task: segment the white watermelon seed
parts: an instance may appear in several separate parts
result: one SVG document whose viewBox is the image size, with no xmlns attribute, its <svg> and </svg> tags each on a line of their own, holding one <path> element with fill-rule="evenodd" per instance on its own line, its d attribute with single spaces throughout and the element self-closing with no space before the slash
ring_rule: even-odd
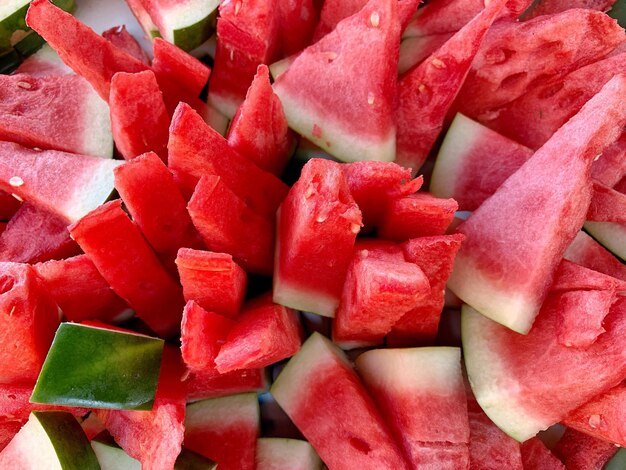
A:
<svg viewBox="0 0 626 470">
<path fill-rule="evenodd" d="M 22 81 L 21 81 L 17 83 L 17 86 L 24 89 L 31 89 L 32 87 L 32 85 L 30 83 Z"/>
<path fill-rule="evenodd" d="M 9 184 L 14 187 L 19 187 L 23 185 L 24 183 L 23 179 L 21 177 L 17 176 L 14 176 L 9 179 Z"/>
<path fill-rule="evenodd" d="M 601 419 L 600 415 L 595 414 L 590 416 L 588 422 L 590 427 L 595 429 L 596 428 L 601 424 Z"/>
<path fill-rule="evenodd" d="M 327 52 L 326 55 L 329 61 L 330 62 L 334 61 L 336 58 L 337 60 L 338 54 L 335 52 L 330 51 L 332 52 Z"/>
<path fill-rule="evenodd" d="M 424 93 L 426 89 L 426 86 L 424 84 L 420 84 L 418 88 L 418 90 L 420 93 Z"/>
<path fill-rule="evenodd" d="M 437 68 L 442 69 L 446 68 L 446 64 L 441 60 L 437 58 L 434 58 L 432 61 L 432 65 Z"/>
<path fill-rule="evenodd" d="M 327 215 L 323 215 L 321 214 L 317 216 L 316 221 L 319 223 L 323 223 L 326 219 L 327 221 Z"/>
<path fill-rule="evenodd" d="M 16 194 L 12 193 L 11 195 L 17 200 L 20 202 L 23 202 L 23 199 L 19 196 Z"/>
<path fill-rule="evenodd" d="M 230 61 L 233 61 L 234 59 L 234 49 L 230 49 L 229 58 L 230 56 Z"/>
<path fill-rule="evenodd" d="M 367 100 L 369 105 L 373 105 L 375 100 L 375 97 L 373 93 L 369 91 Z"/>
<path fill-rule="evenodd" d="M 356 224 L 352 223 L 351 225 L 351 229 L 352 233 L 356 233 L 355 234 L 359 232 L 361 227 L 359 224 Z"/>
<path fill-rule="evenodd" d="M 378 27 L 380 22 L 380 17 L 378 13 L 379 12 L 373 12 L 370 17 L 370 21 L 372 26 L 374 27 Z"/>
<path fill-rule="evenodd" d="M 239 15 L 238 14 L 240 10 L 242 5 L 241 1 L 237 1 L 235 4 L 235 15 Z"/>
</svg>

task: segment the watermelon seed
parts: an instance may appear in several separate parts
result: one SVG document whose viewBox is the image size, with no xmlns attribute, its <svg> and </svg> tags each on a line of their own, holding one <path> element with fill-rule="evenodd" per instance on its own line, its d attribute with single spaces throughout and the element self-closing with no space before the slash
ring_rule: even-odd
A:
<svg viewBox="0 0 626 470">
<path fill-rule="evenodd" d="M 23 199 L 19 196 L 16 194 L 12 193 L 11 195 L 17 200 L 20 202 L 23 202 Z"/>
<path fill-rule="evenodd" d="M 17 83 L 17 86 L 24 89 L 31 89 L 32 87 L 32 85 L 30 83 L 22 81 L 21 81 Z"/>
<path fill-rule="evenodd" d="M 14 187 L 19 187 L 23 185 L 24 183 L 23 179 L 18 176 L 14 176 L 9 179 L 9 184 Z"/>
<path fill-rule="evenodd" d="M 361 227 L 359 224 L 352 223 L 351 226 L 351 232 L 356 234 L 357 233 L 360 231 Z"/>
<path fill-rule="evenodd" d="M 327 52 L 326 55 L 329 62 L 329 63 L 335 60 L 338 56 L 339 55 L 335 52 L 334 52 L 330 51 L 332 52 Z"/>
<path fill-rule="evenodd" d="M 424 93 L 426 89 L 426 86 L 424 84 L 420 84 L 418 88 L 418 89 L 420 93 Z"/>
<path fill-rule="evenodd" d="M 240 0 L 235 3 L 235 15 L 239 15 L 238 14 L 240 10 L 242 5 Z"/>
<path fill-rule="evenodd" d="M 596 415 L 591 415 L 588 422 L 590 427 L 595 429 L 596 428 L 601 424 L 601 419 L 600 415 L 594 414 Z"/>
<path fill-rule="evenodd" d="M 437 68 L 442 69 L 446 68 L 446 64 L 441 60 L 437 58 L 434 58 L 431 63 L 432 63 L 433 66 Z"/>
<path fill-rule="evenodd" d="M 369 105 L 373 105 L 375 100 L 374 94 L 371 91 L 370 93 L 369 91 L 367 100 Z"/>
<path fill-rule="evenodd" d="M 318 218 L 317 216 L 316 221 L 319 223 L 323 223 L 326 219 L 327 221 L 327 215 L 318 215 Z"/>
<path fill-rule="evenodd" d="M 380 22 L 380 17 L 378 13 L 379 12 L 373 12 L 370 17 L 370 21 L 372 26 L 374 27 L 378 27 Z"/>
</svg>

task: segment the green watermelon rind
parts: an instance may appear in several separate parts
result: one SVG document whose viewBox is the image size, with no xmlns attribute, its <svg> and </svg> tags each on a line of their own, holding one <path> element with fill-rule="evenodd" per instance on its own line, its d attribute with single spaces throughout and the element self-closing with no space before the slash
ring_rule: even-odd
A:
<svg viewBox="0 0 626 470">
<path fill-rule="evenodd" d="M 607 12 L 608 16 L 609 16 L 617 20 L 620 26 L 626 27 L 626 0 L 617 0 L 609 12 Z"/>
<path fill-rule="evenodd" d="M 0 74 L 8 74 L 12 72 L 21 64 L 22 60 L 20 56 L 13 48 L 3 53 L 0 53 Z"/>
<path fill-rule="evenodd" d="M 154 21 L 158 24 L 160 36 L 184 50 L 189 51 L 198 47 L 206 41 L 213 33 L 215 29 L 215 21 L 220 0 L 190 0 L 181 5 L 160 11 L 161 21 Z"/>
<path fill-rule="evenodd" d="M 270 465 L 278 460 L 284 466 L 280 468 L 296 468 L 299 470 L 321 470 L 323 467 L 323 462 L 309 443 L 303 440 L 284 438 L 259 438 L 257 441 L 257 468 L 262 469 L 266 468 L 263 464 Z"/>
<path fill-rule="evenodd" d="M 626 225 L 613 222 L 592 222 L 588 221 L 583 226 L 584 230 L 609 251 L 619 258 L 624 262 L 626 262 Z"/>
<path fill-rule="evenodd" d="M 626 467 L 626 448 L 620 448 L 614 456 L 607 462 L 603 468 L 603 470 L 624 470 Z"/>
</svg>

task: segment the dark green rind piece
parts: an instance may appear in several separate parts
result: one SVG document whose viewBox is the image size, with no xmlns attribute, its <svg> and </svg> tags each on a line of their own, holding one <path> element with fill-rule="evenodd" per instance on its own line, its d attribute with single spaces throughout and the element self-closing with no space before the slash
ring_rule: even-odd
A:
<svg viewBox="0 0 626 470">
<path fill-rule="evenodd" d="M 607 14 L 611 17 L 617 20 L 621 27 L 626 28 L 626 0 L 617 0 L 610 11 Z"/>
<path fill-rule="evenodd" d="M 0 74 L 8 74 L 12 72 L 21 64 L 22 60 L 15 50 L 11 49 L 11 50 L 0 55 Z"/>
<path fill-rule="evenodd" d="M 626 469 L 626 448 L 621 448 L 606 464 L 603 468 L 603 470 L 622 470 Z"/>
<path fill-rule="evenodd" d="M 57 331 L 30 399 L 31 403 L 37 403 L 96 408 L 148 410 L 152 408 L 156 390 L 164 344 L 163 340 L 135 334 L 70 323 L 62 323 Z"/>
<path fill-rule="evenodd" d="M 217 467 L 217 463 L 213 462 L 205 457 L 190 450 L 183 448 L 177 459 L 174 466 L 174 470 L 215 470 Z"/>
<path fill-rule="evenodd" d="M 198 47 L 211 37 L 215 31 L 217 8 L 214 12 L 192 25 L 173 31 L 174 44 L 182 49 L 186 51 L 190 51 Z"/>
<path fill-rule="evenodd" d="M 33 54 L 39 50 L 45 43 L 45 41 L 40 35 L 33 31 L 30 31 L 22 40 L 15 44 L 14 48 L 21 57 L 25 58 Z"/>
</svg>

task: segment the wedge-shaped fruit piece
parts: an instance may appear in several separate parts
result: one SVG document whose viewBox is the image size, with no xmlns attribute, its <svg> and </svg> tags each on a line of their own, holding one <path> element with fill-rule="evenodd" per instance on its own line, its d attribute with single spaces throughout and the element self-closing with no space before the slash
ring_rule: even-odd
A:
<svg viewBox="0 0 626 470">
<path fill-rule="evenodd" d="M 470 459 L 468 445 L 470 432 L 459 348 L 438 347 L 436 348 L 386 349 L 371 350 L 359 356 L 356 361 L 356 367 L 395 435 L 415 469 L 421 468 L 433 450 L 429 444 L 438 449 L 441 468 L 465 468 Z M 431 422 L 438 422 L 437 426 L 430 426 Z"/>
<path fill-rule="evenodd" d="M 557 336 L 559 343 L 567 347 L 579 347 L 586 348 L 595 342 L 599 335 L 605 332 L 602 324 L 612 304 L 615 300 L 616 292 L 612 290 L 575 290 L 562 293 L 559 300 L 560 323 L 557 329 Z"/>
<path fill-rule="evenodd" d="M 524 469 L 561 470 L 566 470 L 563 464 L 545 445 L 539 438 L 533 437 L 521 445 L 521 454 L 523 466 Z"/>
<path fill-rule="evenodd" d="M 290 127 L 334 156 L 344 161 L 369 160 L 392 161 L 395 155 L 395 129 L 393 110 L 396 91 L 397 62 L 400 31 L 396 1 L 371 1 L 358 13 L 340 22 L 335 30 L 302 52 L 284 73 L 277 78 L 274 88 L 283 105 Z M 337 89 L 344 90 L 339 96 Z"/>
<path fill-rule="evenodd" d="M 12 142 L 0 142 L 0 188 L 36 205 L 38 205 L 70 222 L 76 221 L 106 201 L 113 190 L 113 170 L 122 162 L 50 150 L 41 151 L 28 149 Z M 41 178 L 40 174 L 46 174 L 46 178 Z"/>
<path fill-rule="evenodd" d="M 260 433 L 260 413 L 258 400 L 255 393 L 246 393 L 196 402 L 188 406 L 185 421 L 185 446 L 190 449 L 218 463 L 219 468 L 226 470 L 255 470 L 255 455 L 257 438 Z"/>
<path fill-rule="evenodd" d="M 398 82 L 398 107 L 396 113 L 398 126 L 397 139 L 396 162 L 415 171 L 420 168 L 426 159 L 430 150 L 442 129 L 445 117 L 454 100 L 462 86 L 486 34 L 494 20 L 505 4 L 505 0 L 491 1 L 483 11 L 453 36 L 421 64 L 403 76 Z"/>
<path fill-rule="evenodd" d="M 154 51 L 154 55 L 152 67 L 156 76 L 160 83 L 164 82 L 168 85 L 175 83 L 190 94 L 197 98 L 207 83 L 210 73 L 210 69 L 200 61 L 180 48 L 160 38 L 155 38 L 153 43 Z"/>
<path fill-rule="evenodd" d="M 564 434 L 555 447 L 554 452 L 565 465 L 566 469 L 602 469 L 607 462 L 614 456 L 618 449 L 618 447 L 609 442 L 603 441 L 571 429 L 567 429 Z"/>
<path fill-rule="evenodd" d="M 142 47 L 133 36 L 126 28 L 125 25 L 113 27 L 103 32 L 102 36 L 114 45 L 142 62 L 146 64 L 150 64 L 150 59 Z"/>
<path fill-rule="evenodd" d="M 591 185 L 589 174 L 592 161 L 607 145 L 616 140 L 626 120 L 626 113 L 611 107 L 626 98 L 626 77 L 616 76 L 514 174 L 456 230 L 467 236 L 456 258 L 455 267 L 448 284 L 455 294 L 482 313 L 516 331 L 524 334 L 528 332 L 544 299 L 558 263 L 567 247 L 581 227 L 590 203 Z M 523 230 L 526 238 L 520 243 L 518 235 Z M 567 176 L 561 171 L 564 166 L 568 166 Z"/>
<path fill-rule="evenodd" d="M 322 470 L 323 463 L 313 448 L 308 442 L 296 439 L 276 438 L 260 438 L 257 440 L 256 455 L 256 468 L 266 470 Z"/>
<path fill-rule="evenodd" d="M 52 411 L 48 412 L 35 412 L 31 413 L 29 420 L 7 447 L 0 454 L 0 467 L 8 469 L 18 469 L 53 468 L 65 470 L 81 469 L 88 470 L 99 470 L 100 466 L 88 440 L 75 417 L 66 412 Z"/>
<path fill-rule="evenodd" d="M 564 258 L 568 260 L 598 272 L 600 272 L 621 280 L 626 280 L 626 267 L 614 256 L 590 236 L 581 230 L 564 253 Z"/>
<path fill-rule="evenodd" d="M 243 369 L 223 374 L 215 373 L 217 372 L 213 369 L 207 371 L 201 370 L 192 371 L 187 381 L 188 393 L 188 401 L 196 401 L 206 399 L 226 396 L 241 393 L 254 392 L 254 393 L 266 391 L 268 386 L 268 378 L 265 369 Z"/>
<path fill-rule="evenodd" d="M 585 349 L 569 348 L 560 344 L 557 338 L 559 324 L 560 294 L 554 293 L 548 297 L 528 336 L 520 335 L 484 317 L 468 306 L 463 307 L 462 324 L 462 335 L 467 371 L 474 393 L 481 406 L 493 421 L 508 434 L 518 440 L 523 441 L 562 419 L 571 411 L 598 395 L 619 384 L 626 370 L 625 362 L 621 358 L 626 354 L 624 344 L 625 315 L 626 303 L 623 298 L 619 298 L 605 318 L 603 326 L 606 331 L 591 345 Z M 541 358 L 547 355 L 551 358 L 549 367 Z M 587 379 L 593 376 L 593 384 Z"/>
<path fill-rule="evenodd" d="M 297 183 L 293 186 L 279 211 L 278 220 L 275 270 L 274 275 L 274 301 L 289 307 L 333 317 L 338 304 L 357 234 L 361 226 L 361 213 L 350 193 L 340 165 L 328 160 L 312 159 L 305 166 Z"/>
<path fill-rule="evenodd" d="M 162 340 L 128 332 L 117 331 L 71 323 L 63 323 L 58 329 L 30 400 L 36 403 L 91 407 L 96 408 L 151 409 L 155 395 L 163 345 Z M 128 377 L 134 377 L 133 384 L 128 384 Z"/>
<path fill-rule="evenodd" d="M 403 469 L 409 468 L 391 434 L 359 379 L 343 353 L 327 339 L 315 332 L 304 344 L 301 349 L 289 362 L 272 386 L 271 392 L 278 403 L 319 454 L 326 465 L 337 470 L 358 468 L 367 469 L 392 468 Z"/>
<path fill-rule="evenodd" d="M 319 18 L 318 6 L 314 0 L 297 0 L 293 2 L 281 2 L 278 4 L 279 12 L 279 28 L 278 32 L 281 49 L 281 54 L 286 57 L 290 56 L 300 51 L 311 43 L 313 33 Z"/>
</svg>

